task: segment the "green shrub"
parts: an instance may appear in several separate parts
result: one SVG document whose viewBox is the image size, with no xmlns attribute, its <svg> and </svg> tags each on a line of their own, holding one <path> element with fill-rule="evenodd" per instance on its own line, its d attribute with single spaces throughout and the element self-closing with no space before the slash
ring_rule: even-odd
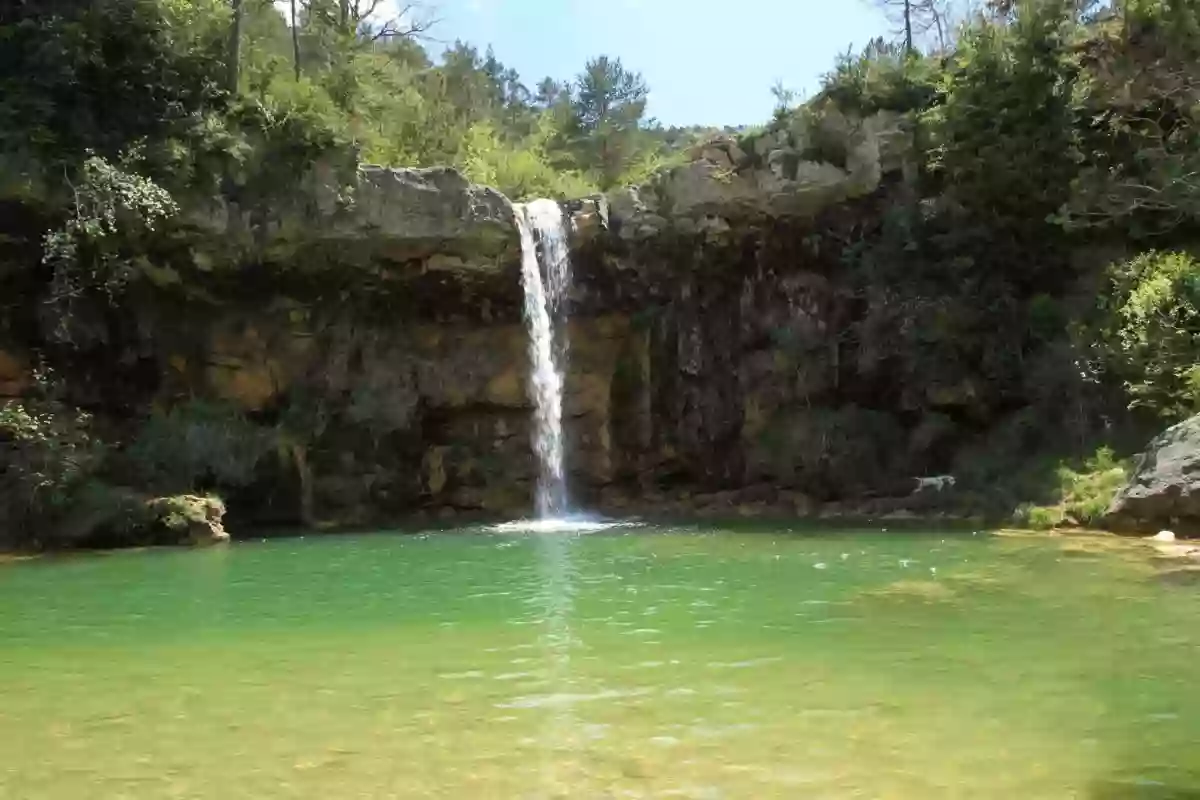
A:
<svg viewBox="0 0 1200 800">
<path fill-rule="evenodd" d="M 1144 408 L 1169 420 L 1180 420 L 1200 410 L 1200 262 L 1188 254 L 1149 252 L 1111 270 L 1112 295 L 1101 300 L 1107 315 L 1107 346 L 1114 369 L 1124 380 L 1132 407 Z"/>
<path fill-rule="evenodd" d="M 800 160 L 823 162 L 829 163 L 844 169 L 847 165 L 849 157 L 850 134 L 839 126 L 829 124 L 826 120 L 825 107 L 810 105 L 799 110 L 793 123 L 793 129 L 798 128 L 803 131 L 800 144 L 803 148 L 800 154 Z"/>
<path fill-rule="evenodd" d="M 484 122 L 473 126 L 467 135 L 464 145 L 464 155 L 460 165 L 465 175 L 473 181 L 495 187 L 514 200 L 543 196 L 558 197 L 580 197 L 598 192 L 600 187 L 578 172 L 556 170 L 548 161 L 545 149 L 545 129 L 541 130 L 519 145 L 504 142 L 493 124 Z"/>
<path fill-rule="evenodd" d="M 1013 523 L 1020 527 L 1035 530 L 1051 530 L 1060 526 L 1063 522 L 1062 510 L 1056 506 L 1037 506 L 1029 503 L 1020 505 L 1013 515 Z"/>
<path fill-rule="evenodd" d="M 1055 502 L 1043 505 L 1029 503 L 1021 505 L 1014 514 L 1014 521 L 1019 525 L 1042 530 L 1060 527 L 1091 527 L 1097 525 L 1107 510 L 1116 494 L 1127 482 L 1129 474 L 1129 463 L 1118 459 L 1109 447 L 1102 447 L 1081 464 L 1060 463 L 1056 471 L 1057 485 Z"/>
<path fill-rule="evenodd" d="M 56 311 L 57 319 L 54 335 L 62 341 L 73 341 L 72 321 L 75 305 L 91 295 L 102 295 L 112 302 L 133 275 L 138 264 L 146 261 L 145 255 L 133 255 L 130 246 L 152 232 L 157 224 L 176 213 L 177 207 L 170 194 L 152 181 L 124 167 L 119 167 L 98 156 L 85 158 L 79 171 L 73 192 L 74 198 L 63 226 L 46 234 L 43 240 L 43 263 L 51 273 L 50 294 L 46 302 Z"/>
<path fill-rule="evenodd" d="M 1022 3 L 1016 21 L 1011 25 L 979 24 L 965 31 L 940 80 L 942 102 L 924 116 L 933 148 L 930 169 L 945 181 L 950 194 L 963 210 L 990 227 L 993 246 L 1006 229 L 1037 240 L 1041 249 L 1053 246 L 1046 217 L 1057 212 L 1068 198 L 1071 181 L 1079 170 L 1075 151 L 1073 89 L 1078 71 L 1072 52 L 1071 11 L 1067 0 L 1046 0 L 1035 3 Z"/>
<path fill-rule="evenodd" d="M 103 2 L 55 2 L 48 0 L 0 3 L 0 153 L 26 153 L 56 181 L 89 151 L 111 159 L 139 141 L 157 138 L 200 109 L 220 104 L 223 96 L 218 84 L 220 68 L 214 68 L 213 55 L 220 51 L 223 25 L 217 22 L 216 10 L 221 4 L 212 1 L 110 0 Z"/>
<path fill-rule="evenodd" d="M 833 71 L 824 76 L 822 95 L 830 99 L 842 110 L 865 116 L 884 110 L 900 112 L 919 111 L 928 108 L 936 98 L 937 64 L 932 58 L 905 55 L 902 47 L 879 39 L 872 42 L 859 54 L 846 54 L 839 59 Z"/>
<path fill-rule="evenodd" d="M 91 418 L 86 414 L 55 400 L 13 400 L 0 407 L 0 538 L 22 547 L 49 544 L 51 526 L 73 506 L 96 471 L 105 451 L 90 433 Z"/>
<path fill-rule="evenodd" d="M 166 411 L 155 410 L 122 456 L 124 468 L 133 484 L 163 493 L 184 493 L 213 486 L 228 487 L 244 487 L 253 482 L 256 468 L 263 457 L 275 447 L 274 431 L 256 426 L 237 410 L 227 405 L 194 400 Z"/>
</svg>

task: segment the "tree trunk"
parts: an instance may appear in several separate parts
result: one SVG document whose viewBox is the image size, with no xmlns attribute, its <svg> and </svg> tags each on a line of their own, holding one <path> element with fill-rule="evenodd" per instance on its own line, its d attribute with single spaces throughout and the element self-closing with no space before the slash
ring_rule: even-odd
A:
<svg viewBox="0 0 1200 800">
<path fill-rule="evenodd" d="M 914 52 L 914 48 L 912 18 L 912 0 L 904 0 L 904 14 L 905 36 L 906 54 L 911 56 Z"/>
<path fill-rule="evenodd" d="M 290 0 L 291 29 L 294 69 L 295 78 L 298 83 L 301 77 L 300 56 L 300 47 L 297 20 L 297 0 Z"/>
<path fill-rule="evenodd" d="M 232 94 L 237 94 L 239 85 L 240 75 L 241 44 L 244 15 L 244 0 L 232 0 L 233 15 L 230 33 L 228 60 L 227 90 Z"/>
</svg>

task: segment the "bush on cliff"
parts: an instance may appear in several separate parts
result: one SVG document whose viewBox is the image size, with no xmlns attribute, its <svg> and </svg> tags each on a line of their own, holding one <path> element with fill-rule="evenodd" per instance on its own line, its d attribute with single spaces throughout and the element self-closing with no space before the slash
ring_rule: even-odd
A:
<svg viewBox="0 0 1200 800">
<path fill-rule="evenodd" d="M 1044 504 L 1026 503 L 1019 506 L 1014 513 L 1014 523 L 1036 529 L 1049 529 L 1059 527 L 1095 527 L 1099 525 L 1117 492 L 1126 484 L 1130 473 L 1130 462 L 1117 458 L 1112 449 L 1102 446 L 1094 455 L 1080 462 L 1060 462 L 1054 471 L 1056 482 L 1050 496 Z"/>
<path fill-rule="evenodd" d="M 1161 253 L 1152 251 L 1111 269 L 1111 294 L 1101 298 L 1108 326 L 1104 340 L 1113 372 L 1125 383 L 1132 407 L 1145 409 L 1170 421 L 1179 421 L 1200 411 L 1200 261 L 1185 253 Z"/>
<path fill-rule="evenodd" d="M 933 58 L 904 52 L 903 45 L 876 38 L 858 53 L 848 53 L 839 58 L 835 68 L 823 77 L 821 95 L 842 109 L 865 117 L 880 111 L 906 112 L 925 109 L 931 106 L 937 97 L 939 73 L 938 62 Z"/>
<path fill-rule="evenodd" d="M 53 546 L 55 526 L 76 503 L 96 473 L 103 455 L 103 448 L 92 435 L 90 416 L 50 398 L 12 401 L 0 407 L 0 544 L 22 547 Z"/>
</svg>

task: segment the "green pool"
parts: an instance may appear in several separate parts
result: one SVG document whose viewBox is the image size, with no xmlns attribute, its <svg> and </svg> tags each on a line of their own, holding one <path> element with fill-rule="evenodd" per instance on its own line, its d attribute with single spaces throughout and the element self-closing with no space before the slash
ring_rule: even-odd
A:
<svg viewBox="0 0 1200 800">
<path fill-rule="evenodd" d="M 1161 580 L 1140 545 L 1109 547 L 1085 540 L 936 533 L 790 531 L 780 527 L 620 527 L 583 534 L 484 530 L 294 539 L 194 552 L 161 551 L 35 560 L 0 567 L 0 798 L 64 799 L 155 798 L 941 798 L 1200 798 L 1200 586 Z"/>
</svg>

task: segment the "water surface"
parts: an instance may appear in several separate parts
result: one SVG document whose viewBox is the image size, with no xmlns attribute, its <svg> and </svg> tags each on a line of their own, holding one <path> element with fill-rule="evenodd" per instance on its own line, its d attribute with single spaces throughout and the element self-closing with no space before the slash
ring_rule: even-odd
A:
<svg viewBox="0 0 1200 800">
<path fill-rule="evenodd" d="M 681 527 L 532 535 L 517 530 L 295 539 L 195 552 L 162 550 L 0 565 L 0 798 L 653 798 L 1200 798 L 1200 587 L 1158 580 L 1145 557 L 1043 538 Z"/>
</svg>

